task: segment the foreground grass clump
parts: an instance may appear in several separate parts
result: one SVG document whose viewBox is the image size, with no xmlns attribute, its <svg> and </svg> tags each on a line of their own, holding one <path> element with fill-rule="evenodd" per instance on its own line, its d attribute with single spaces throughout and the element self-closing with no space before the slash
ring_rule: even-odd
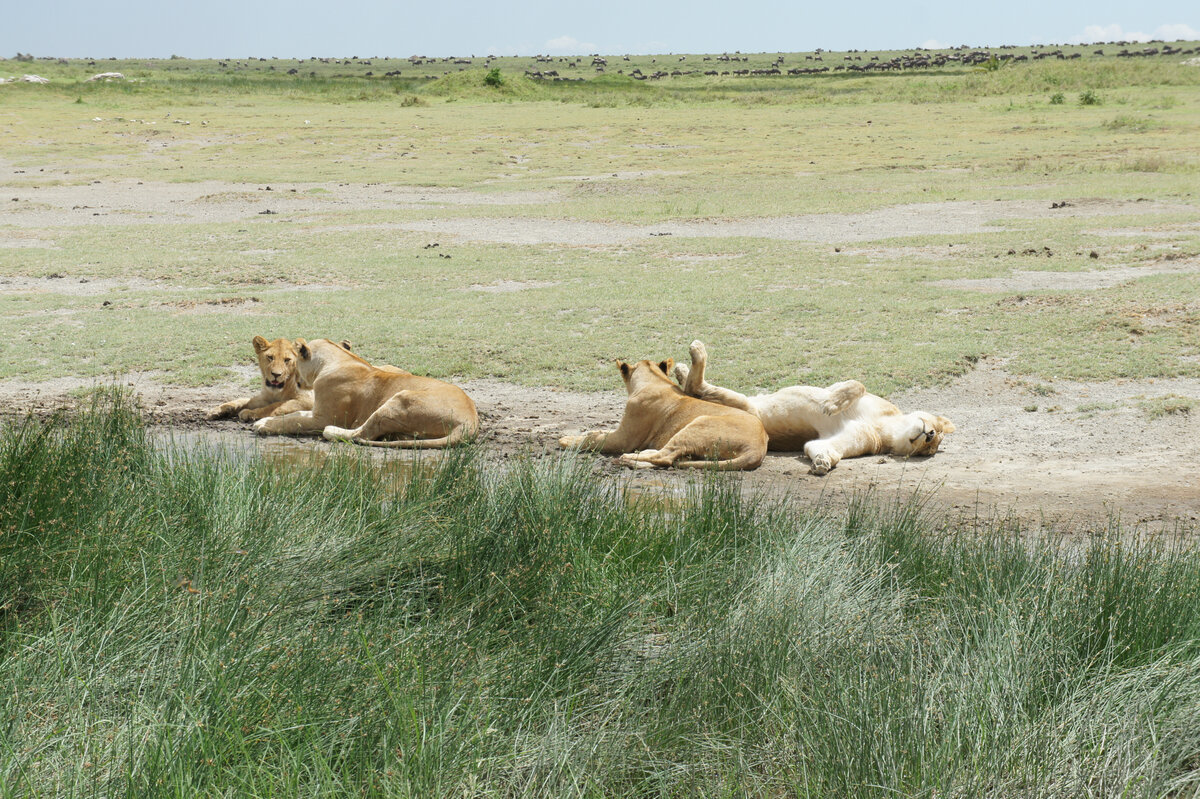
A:
<svg viewBox="0 0 1200 799">
<path fill-rule="evenodd" d="M 1068 549 L 1029 544 L 1013 534 L 984 536 L 933 530 L 914 506 L 887 510 L 862 502 L 841 520 L 742 495 L 735 480 L 702 478 L 678 503 L 641 497 L 593 476 L 586 460 L 489 468 L 467 449 L 412 468 L 401 460 L 380 466 L 347 454 L 310 467 L 153 447 L 126 398 L 101 395 L 90 410 L 69 418 L 8 424 L 0 434 L 0 705 L 0 796 L 268 796 L 726 796 L 1137 796 L 1190 795 L 1200 783 L 1200 558 L 1191 548 L 1125 544 L 1109 533 Z"/>
</svg>

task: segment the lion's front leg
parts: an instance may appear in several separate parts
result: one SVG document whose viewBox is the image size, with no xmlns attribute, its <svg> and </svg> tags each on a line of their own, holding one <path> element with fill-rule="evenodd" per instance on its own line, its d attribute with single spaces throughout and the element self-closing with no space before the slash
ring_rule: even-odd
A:
<svg viewBox="0 0 1200 799">
<path fill-rule="evenodd" d="M 255 397 L 237 399 L 226 402 L 208 411 L 205 415 L 205 420 L 214 420 L 234 416 L 240 412 L 252 403 Z"/>
<path fill-rule="evenodd" d="M 837 466 L 841 459 L 850 458 L 881 452 L 881 438 L 871 426 L 860 423 L 853 423 L 846 428 L 829 438 L 812 440 L 805 444 L 804 451 L 812 463 L 811 472 L 818 475 L 824 475 Z"/>
<path fill-rule="evenodd" d="M 311 409 L 311 403 L 300 399 L 292 399 L 265 405 L 259 408 L 245 408 L 238 414 L 238 418 L 243 421 L 254 421 L 271 416 L 281 416 Z"/>
<path fill-rule="evenodd" d="M 288 435 L 315 434 L 321 432 L 326 425 L 323 421 L 315 420 L 312 411 L 300 411 L 295 413 L 279 416 L 266 417 L 255 422 L 253 426 L 254 432 L 259 435 Z"/>
</svg>

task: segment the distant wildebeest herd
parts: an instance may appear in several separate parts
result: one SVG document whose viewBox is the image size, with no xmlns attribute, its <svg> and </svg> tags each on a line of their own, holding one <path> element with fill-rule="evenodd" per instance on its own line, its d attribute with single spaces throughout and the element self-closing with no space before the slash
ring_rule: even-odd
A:
<svg viewBox="0 0 1200 799">
<path fill-rule="evenodd" d="M 560 447 L 619 455 L 622 464 L 635 468 L 670 467 L 746 470 L 758 467 L 768 450 L 805 453 L 814 474 L 824 475 L 844 457 L 889 453 L 901 456 L 933 455 L 955 425 L 947 418 L 923 412 L 902 413 L 893 403 L 870 393 L 858 380 L 846 380 L 827 387 L 792 386 L 773 393 L 751 397 L 706 382 L 707 352 L 702 341 L 691 343 L 690 366 L 667 361 L 615 362 L 628 394 L 625 409 L 617 429 L 592 431 L 559 439 Z M 252 340 L 264 385 L 257 395 L 224 403 L 207 413 L 209 420 L 234 416 L 253 425 L 259 435 L 312 435 L 371 446 L 414 449 L 441 448 L 472 439 L 481 429 L 475 403 L 459 386 L 390 366 L 374 366 L 353 352 L 349 341 L 267 339 L 259 335 Z"/>
</svg>

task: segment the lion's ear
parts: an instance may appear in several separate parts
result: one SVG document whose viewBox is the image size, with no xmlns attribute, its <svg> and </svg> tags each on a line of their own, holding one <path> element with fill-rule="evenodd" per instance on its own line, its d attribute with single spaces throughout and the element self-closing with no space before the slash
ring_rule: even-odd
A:
<svg viewBox="0 0 1200 799">
<path fill-rule="evenodd" d="M 307 361 L 311 356 L 311 351 L 305 339 L 299 338 L 294 341 L 294 346 L 300 358 Z"/>
<path fill-rule="evenodd" d="M 660 362 L 658 365 L 665 375 L 669 377 L 675 362 L 673 358 L 669 358 Z"/>
<path fill-rule="evenodd" d="M 956 428 L 953 422 L 946 417 L 938 416 L 936 420 L 938 426 L 943 434 L 949 434 L 955 432 Z"/>
<path fill-rule="evenodd" d="M 348 351 L 352 351 L 352 345 L 350 341 L 344 339 L 340 342 L 340 346 L 344 349 Z"/>
<path fill-rule="evenodd" d="M 260 353 L 267 349 L 270 343 L 261 335 L 256 335 L 251 341 L 256 353 Z"/>
<path fill-rule="evenodd" d="M 631 373 L 631 369 L 629 365 L 625 362 L 618 359 L 616 363 L 624 379 L 628 379 Z"/>
</svg>

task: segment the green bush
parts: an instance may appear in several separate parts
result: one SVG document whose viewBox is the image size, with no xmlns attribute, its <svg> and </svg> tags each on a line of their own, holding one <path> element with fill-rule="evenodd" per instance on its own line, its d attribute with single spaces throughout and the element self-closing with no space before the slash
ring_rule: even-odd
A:
<svg viewBox="0 0 1200 799">
<path fill-rule="evenodd" d="M 505 84 L 499 68 L 491 68 L 486 74 L 484 78 L 484 84 L 493 87 L 499 87 Z"/>
</svg>

